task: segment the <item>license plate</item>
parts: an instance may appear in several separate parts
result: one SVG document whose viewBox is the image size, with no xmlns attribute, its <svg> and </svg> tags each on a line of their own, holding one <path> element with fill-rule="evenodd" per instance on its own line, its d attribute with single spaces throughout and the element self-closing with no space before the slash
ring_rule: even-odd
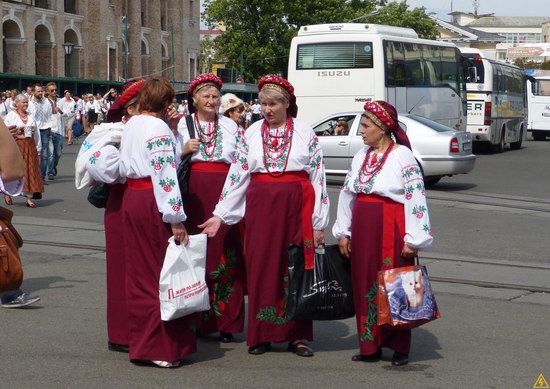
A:
<svg viewBox="0 0 550 389">
<path fill-rule="evenodd" d="M 545 117 L 550 117 L 550 113 L 542 113 L 542 116 Z"/>
<path fill-rule="evenodd" d="M 463 146 L 463 150 L 466 151 L 470 151 L 471 149 L 472 144 L 470 143 L 464 143 Z"/>
</svg>

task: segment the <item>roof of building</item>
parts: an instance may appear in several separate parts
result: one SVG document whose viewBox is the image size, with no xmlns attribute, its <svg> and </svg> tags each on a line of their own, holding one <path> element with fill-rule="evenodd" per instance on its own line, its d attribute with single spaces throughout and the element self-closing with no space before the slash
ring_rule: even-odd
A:
<svg viewBox="0 0 550 389">
<path fill-rule="evenodd" d="M 469 27 L 540 27 L 543 22 L 550 20 L 549 16 L 543 17 L 529 16 L 525 17 L 517 16 L 519 17 L 501 16 L 482 16 L 468 24 Z"/>
<path fill-rule="evenodd" d="M 499 42 L 503 42 L 505 39 L 505 37 L 494 33 L 490 33 L 474 29 L 466 26 L 462 26 L 456 23 L 441 21 L 443 20 L 436 19 L 438 26 L 449 31 L 451 31 L 461 36 L 460 40 L 469 41 Z"/>
</svg>

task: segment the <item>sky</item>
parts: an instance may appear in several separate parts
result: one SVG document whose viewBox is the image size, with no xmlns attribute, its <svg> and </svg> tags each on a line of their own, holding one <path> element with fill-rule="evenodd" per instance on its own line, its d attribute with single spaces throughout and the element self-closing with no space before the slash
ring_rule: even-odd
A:
<svg viewBox="0 0 550 389">
<path fill-rule="evenodd" d="M 479 0 L 479 5 L 478 14 L 493 13 L 497 16 L 550 16 L 550 0 Z M 473 0 L 406 0 L 410 8 L 420 7 L 424 6 L 428 12 L 435 12 L 439 18 L 446 21 L 451 20 L 447 14 L 451 11 L 451 2 L 454 11 L 473 12 Z"/>
</svg>

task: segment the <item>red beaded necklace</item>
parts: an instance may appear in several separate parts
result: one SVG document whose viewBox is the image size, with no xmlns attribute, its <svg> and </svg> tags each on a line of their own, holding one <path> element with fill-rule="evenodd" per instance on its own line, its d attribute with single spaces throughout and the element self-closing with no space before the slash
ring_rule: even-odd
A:
<svg viewBox="0 0 550 389">
<path fill-rule="evenodd" d="M 369 161 L 370 156 L 373 154 L 374 149 L 371 147 L 367 153 L 364 160 L 360 170 L 358 178 L 361 184 L 365 184 L 369 182 L 381 169 L 390 153 L 393 149 L 394 142 L 392 140 L 389 146 L 384 153 L 382 157 L 379 161 L 376 154 L 372 156 L 372 160 Z"/>
<path fill-rule="evenodd" d="M 204 129 L 204 131 L 201 127 L 197 113 L 195 113 L 195 121 L 194 119 L 197 134 L 198 134 L 200 142 L 204 145 L 204 154 L 210 159 L 214 153 L 217 140 L 218 132 L 218 115 L 216 115 L 214 120 L 213 125 L 208 121 L 208 130 Z"/>
<path fill-rule="evenodd" d="M 16 112 L 20 118 L 23 123 L 26 124 L 27 124 L 28 120 L 28 113 L 27 113 L 23 115 L 18 111 L 16 111 Z"/>
<path fill-rule="evenodd" d="M 292 117 L 288 117 L 283 131 L 279 134 L 279 129 L 275 129 L 275 134 L 270 134 L 269 126 L 266 120 L 263 121 L 261 130 L 263 150 L 263 160 L 264 166 L 270 175 L 276 177 L 283 175 L 285 173 L 288 163 L 289 155 L 291 150 L 293 134 L 294 130 Z M 272 172 L 269 167 L 268 156 L 272 160 L 278 160 L 286 154 L 287 154 L 282 171 L 278 172 Z"/>
</svg>

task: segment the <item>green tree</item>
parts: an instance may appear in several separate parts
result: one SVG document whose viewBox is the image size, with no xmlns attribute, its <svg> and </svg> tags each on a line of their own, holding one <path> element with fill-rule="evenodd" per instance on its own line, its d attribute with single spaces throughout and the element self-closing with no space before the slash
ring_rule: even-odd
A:
<svg viewBox="0 0 550 389">
<path fill-rule="evenodd" d="M 227 30 L 215 40 L 215 51 L 227 61 L 227 67 L 240 68 L 242 54 L 245 79 L 249 82 L 254 82 L 262 75 L 269 73 L 286 73 L 290 44 L 301 25 L 350 22 L 355 19 L 359 22 L 387 24 L 415 28 L 421 37 L 432 38 L 437 34 L 434 21 L 425 13 L 425 8 L 419 8 L 409 11 L 406 3 L 389 3 L 385 0 L 215 0 L 205 0 L 204 19 L 212 26 L 220 22 Z"/>
</svg>

